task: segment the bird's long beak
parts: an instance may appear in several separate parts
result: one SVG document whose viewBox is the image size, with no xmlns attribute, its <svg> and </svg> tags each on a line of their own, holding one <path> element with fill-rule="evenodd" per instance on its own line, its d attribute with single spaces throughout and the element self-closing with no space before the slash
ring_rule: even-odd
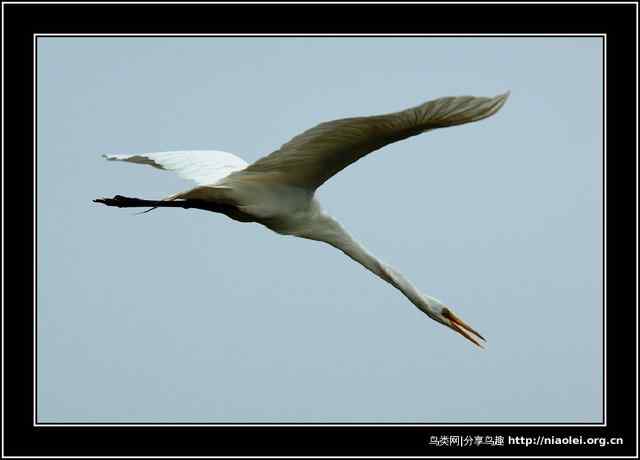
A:
<svg viewBox="0 0 640 460">
<path fill-rule="evenodd" d="M 455 331 L 459 333 L 466 338 L 481 348 L 484 346 L 476 339 L 478 338 L 483 341 L 487 340 L 479 333 L 450 311 L 451 310 L 446 309 L 441 313 L 449 322 L 449 326 Z"/>
</svg>

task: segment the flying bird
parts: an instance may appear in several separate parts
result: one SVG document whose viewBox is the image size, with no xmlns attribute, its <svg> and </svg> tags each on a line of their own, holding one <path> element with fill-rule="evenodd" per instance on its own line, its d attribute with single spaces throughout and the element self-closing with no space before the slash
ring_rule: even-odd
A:
<svg viewBox="0 0 640 460">
<path fill-rule="evenodd" d="M 101 198 L 93 201 L 115 207 L 152 207 L 148 210 L 163 207 L 195 208 L 220 213 L 240 222 L 256 222 L 277 233 L 324 242 L 342 251 L 348 256 L 400 291 L 419 309 L 432 319 L 452 329 L 480 347 L 485 338 L 456 315 L 451 308 L 435 298 L 421 293 L 400 273 L 371 254 L 322 208 L 315 195 L 316 190 L 338 172 L 368 154 L 392 143 L 432 130 L 478 121 L 493 115 L 502 107 L 509 96 L 509 92 L 492 98 L 465 96 L 439 98 L 408 109 L 383 115 L 347 118 L 322 123 L 296 136 L 277 150 L 251 164 L 232 154 L 219 151 L 178 151 L 125 155 L 103 155 L 107 160 L 146 164 L 159 169 L 173 171 L 182 177 L 196 182 L 199 186 L 159 200 L 148 200 L 117 195 L 112 198 Z"/>
</svg>

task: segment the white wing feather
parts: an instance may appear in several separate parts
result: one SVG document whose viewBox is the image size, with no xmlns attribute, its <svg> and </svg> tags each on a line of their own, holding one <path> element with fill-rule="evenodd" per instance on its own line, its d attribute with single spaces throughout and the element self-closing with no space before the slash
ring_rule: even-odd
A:
<svg viewBox="0 0 640 460">
<path fill-rule="evenodd" d="M 246 168 L 247 173 L 267 173 L 279 175 L 279 180 L 283 183 L 314 190 L 335 174 L 362 157 L 386 145 L 430 130 L 478 121 L 494 114 L 504 105 L 509 92 L 492 98 L 465 96 L 441 98 L 401 111 L 384 115 L 347 118 L 322 123 L 296 136 L 276 151 L 258 160 Z"/>
<path fill-rule="evenodd" d="M 112 161 L 123 161 L 149 165 L 159 169 L 177 172 L 180 177 L 194 181 L 200 185 L 209 185 L 217 182 L 233 172 L 243 169 L 249 164 L 237 156 L 227 152 L 198 150 L 200 151 L 177 151 L 124 155 L 102 155 L 106 159 Z"/>
</svg>

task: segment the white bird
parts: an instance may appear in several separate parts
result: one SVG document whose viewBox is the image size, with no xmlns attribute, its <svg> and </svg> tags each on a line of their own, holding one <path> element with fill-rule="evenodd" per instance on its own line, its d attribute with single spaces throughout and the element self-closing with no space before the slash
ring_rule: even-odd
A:
<svg viewBox="0 0 640 460">
<path fill-rule="evenodd" d="M 451 309 L 439 300 L 421 293 L 399 272 L 379 260 L 354 239 L 337 221 L 324 211 L 315 196 L 316 189 L 338 172 L 364 156 L 388 144 L 434 129 L 478 121 L 494 114 L 502 107 L 509 95 L 509 92 L 492 98 L 467 96 L 439 98 L 405 110 L 384 115 L 348 118 L 322 123 L 295 137 L 279 149 L 251 164 L 232 154 L 218 151 L 178 151 L 129 155 L 102 155 L 108 160 L 146 164 L 160 169 L 174 171 L 185 178 L 194 180 L 199 186 L 159 200 L 145 200 L 120 196 L 93 200 L 110 206 L 125 207 L 174 207 L 202 209 L 224 214 L 232 219 L 243 222 L 257 222 L 278 233 L 325 242 L 333 246 L 399 290 L 418 308 L 431 318 L 459 333 L 478 346 L 483 337 L 453 313 Z"/>
</svg>

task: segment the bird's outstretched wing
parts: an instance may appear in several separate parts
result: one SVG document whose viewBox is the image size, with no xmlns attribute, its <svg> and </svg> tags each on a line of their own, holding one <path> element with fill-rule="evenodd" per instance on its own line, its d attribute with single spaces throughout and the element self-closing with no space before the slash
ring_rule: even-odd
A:
<svg viewBox="0 0 640 460">
<path fill-rule="evenodd" d="M 296 136 L 276 151 L 258 160 L 246 168 L 246 173 L 274 173 L 279 175 L 279 180 L 285 183 L 314 190 L 335 174 L 362 157 L 388 144 L 434 129 L 478 121 L 494 114 L 503 106 L 510 92 L 508 92 L 492 98 L 465 96 L 440 98 L 409 109 L 384 115 L 348 118 L 322 123 Z"/>
<path fill-rule="evenodd" d="M 226 152 L 201 150 L 199 151 L 177 151 L 124 155 L 103 155 L 107 160 L 116 161 L 123 161 L 149 165 L 157 168 L 176 172 L 181 177 L 192 180 L 201 185 L 208 185 L 213 184 L 232 173 L 244 169 L 248 164 L 244 160 L 232 154 Z"/>
</svg>

